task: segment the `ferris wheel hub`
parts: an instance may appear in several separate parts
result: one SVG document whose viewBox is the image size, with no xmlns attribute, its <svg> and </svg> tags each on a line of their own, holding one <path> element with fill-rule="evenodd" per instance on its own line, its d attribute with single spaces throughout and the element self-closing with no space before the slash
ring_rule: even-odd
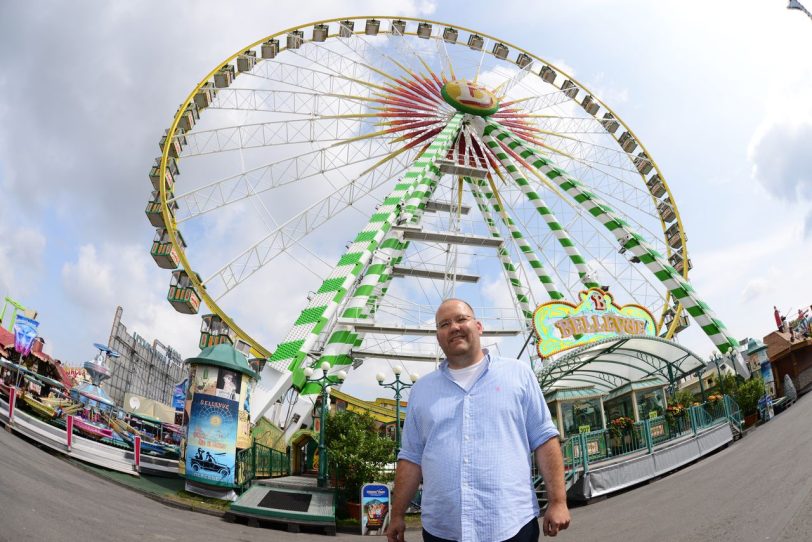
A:
<svg viewBox="0 0 812 542">
<path fill-rule="evenodd" d="M 445 101 L 460 112 L 478 116 L 485 117 L 492 115 L 498 111 L 499 107 L 499 100 L 496 95 L 484 87 L 475 83 L 465 80 L 455 80 L 447 83 L 441 88 L 441 93 Z"/>
</svg>

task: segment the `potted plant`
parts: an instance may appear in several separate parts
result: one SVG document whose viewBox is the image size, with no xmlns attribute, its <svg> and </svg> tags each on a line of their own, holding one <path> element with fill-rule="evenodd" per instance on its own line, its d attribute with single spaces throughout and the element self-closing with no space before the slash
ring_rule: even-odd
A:
<svg viewBox="0 0 812 542">
<path fill-rule="evenodd" d="M 379 480 L 383 468 L 394 460 L 394 441 L 378 433 L 375 422 L 368 414 L 362 414 L 346 411 L 339 411 L 330 415 L 325 426 L 325 438 L 328 454 L 328 465 L 338 491 L 339 511 L 346 516 L 351 516 L 360 521 L 360 492 L 363 484 Z"/>
<path fill-rule="evenodd" d="M 736 392 L 735 399 L 741 409 L 744 416 L 745 426 L 753 425 L 757 419 L 757 413 L 758 401 L 765 393 L 764 381 L 760 378 L 755 378 L 747 381 L 739 386 Z"/>
</svg>

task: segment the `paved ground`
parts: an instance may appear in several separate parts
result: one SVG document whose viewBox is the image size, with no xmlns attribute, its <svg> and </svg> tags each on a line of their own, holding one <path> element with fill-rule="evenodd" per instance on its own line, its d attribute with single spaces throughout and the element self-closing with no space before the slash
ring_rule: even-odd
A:
<svg viewBox="0 0 812 542">
<path fill-rule="evenodd" d="M 574 508 L 572 528 L 560 535 L 562 540 L 639 542 L 676 540 L 682 542 L 717 540 L 757 541 L 763 540 L 812 541 L 812 393 L 784 413 L 725 450 L 661 480 L 586 507 Z M 0 429 L 0 541 L 98 540 L 103 541 L 151 540 L 286 541 L 326 540 L 322 535 L 290 533 L 226 523 L 217 517 L 170 507 L 96 476 L 44 451 Z M 356 535 L 338 534 L 340 540 L 359 539 Z M 418 531 L 406 539 L 419 542 Z"/>
</svg>

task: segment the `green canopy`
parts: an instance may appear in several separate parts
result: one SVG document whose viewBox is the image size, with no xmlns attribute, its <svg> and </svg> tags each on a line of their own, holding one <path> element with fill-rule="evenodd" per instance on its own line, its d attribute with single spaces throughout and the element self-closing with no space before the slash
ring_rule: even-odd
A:
<svg viewBox="0 0 812 542">
<path fill-rule="evenodd" d="M 248 363 L 246 356 L 237 350 L 230 344 L 224 343 L 204 348 L 197 357 L 185 359 L 185 363 L 192 365 L 208 365 L 221 367 L 247 375 L 252 378 L 256 379 L 257 375 L 251 368 Z"/>
</svg>

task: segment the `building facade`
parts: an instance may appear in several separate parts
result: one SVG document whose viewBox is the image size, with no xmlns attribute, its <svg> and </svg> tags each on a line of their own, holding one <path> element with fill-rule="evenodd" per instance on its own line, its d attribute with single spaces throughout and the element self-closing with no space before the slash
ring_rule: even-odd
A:
<svg viewBox="0 0 812 542">
<path fill-rule="evenodd" d="M 142 396 L 167 404 L 171 404 L 174 385 L 187 376 L 182 356 L 170 346 L 164 345 L 156 339 L 151 343 L 136 333 L 129 334 L 125 325 L 121 321 L 123 310 L 119 305 L 116 310 L 108 345 L 122 355 L 118 358 L 110 359 L 111 378 L 103 385 L 111 398 L 119 405 L 123 405 L 125 394 L 129 393 Z"/>
</svg>

